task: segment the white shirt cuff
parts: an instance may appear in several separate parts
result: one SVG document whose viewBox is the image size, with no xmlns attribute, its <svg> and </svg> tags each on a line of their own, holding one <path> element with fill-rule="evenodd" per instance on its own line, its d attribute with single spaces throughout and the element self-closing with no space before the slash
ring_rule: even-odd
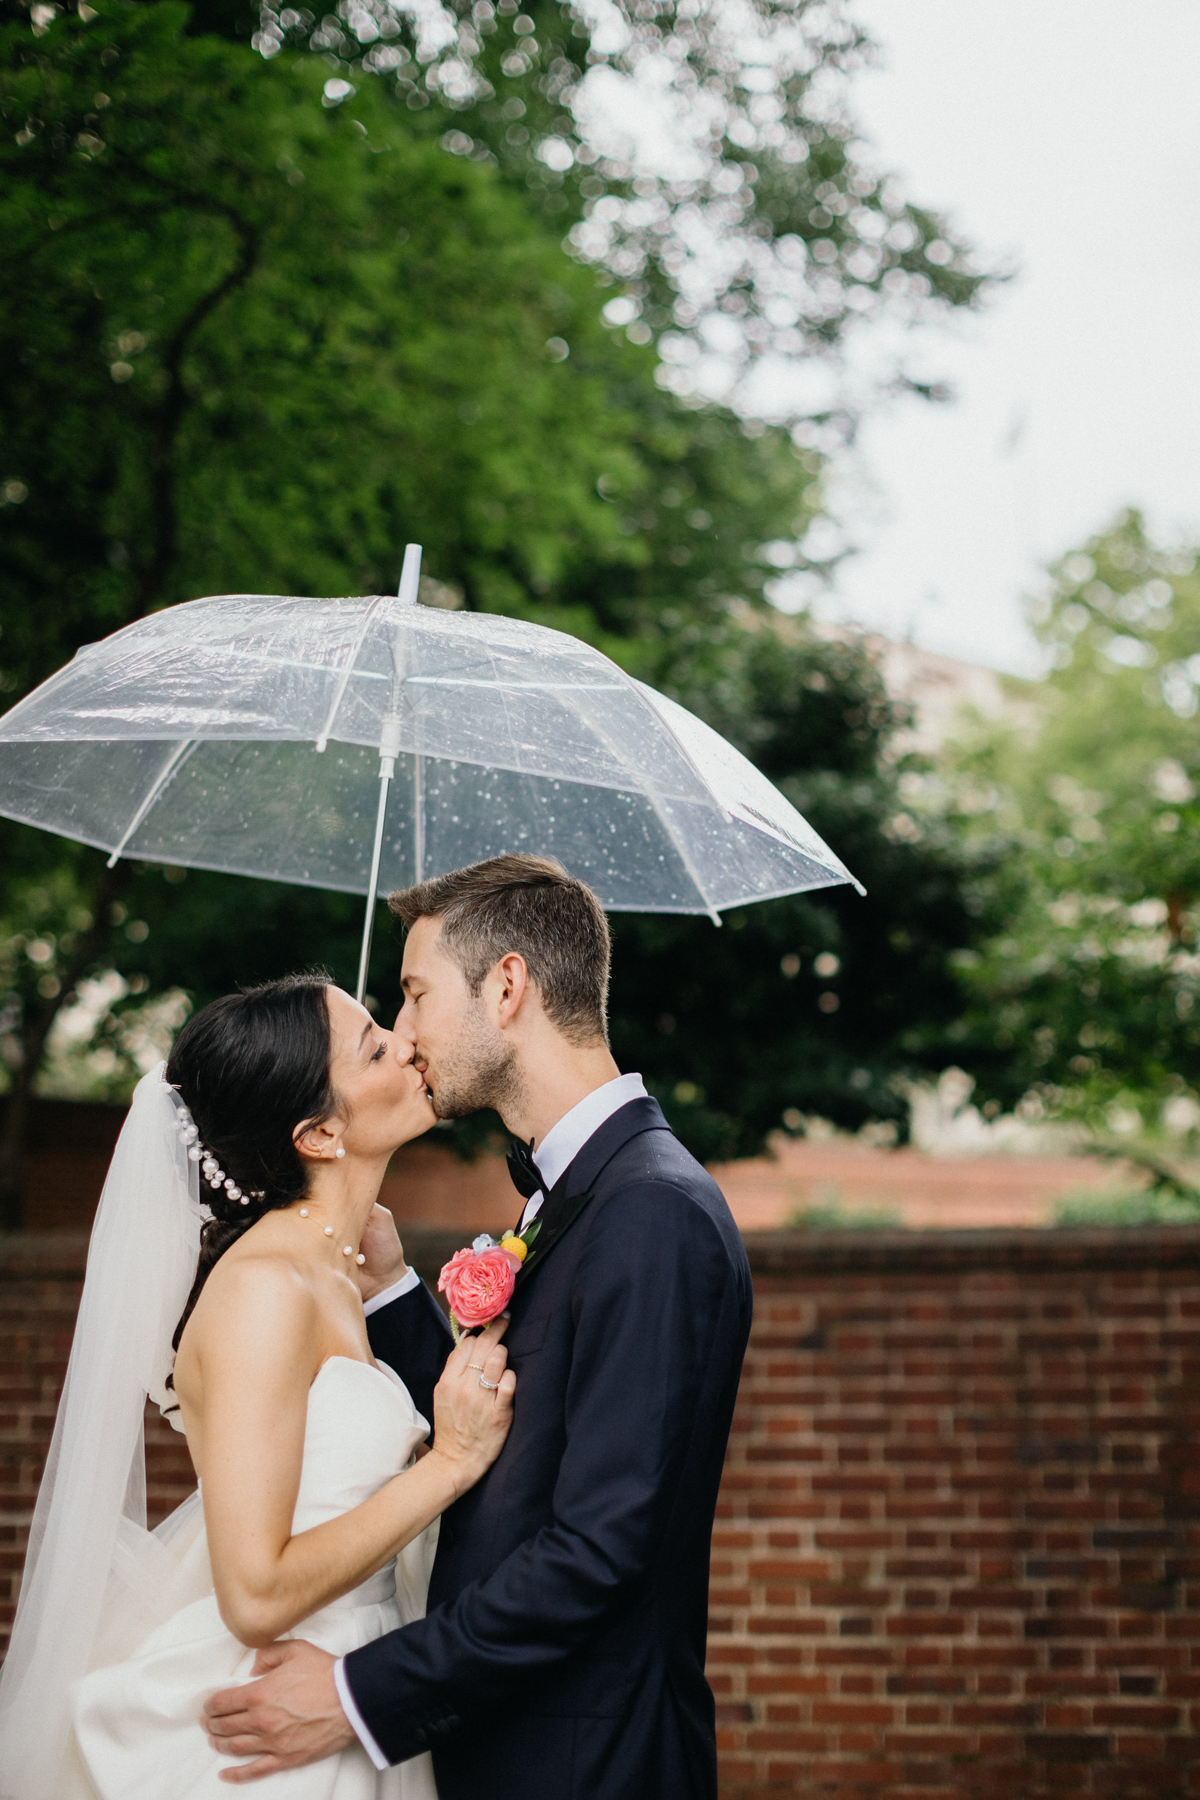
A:
<svg viewBox="0 0 1200 1800">
<path fill-rule="evenodd" d="M 420 1286 L 420 1277 L 415 1269 L 409 1268 L 406 1276 L 365 1302 L 363 1308 L 364 1316 L 370 1316 L 379 1309 Z"/>
<path fill-rule="evenodd" d="M 390 1765 L 363 1720 L 353 1699 L 344 1671 L 344 1658 L 338 1658 L 333 1665 L 333 1677 L 339 1701 L 348 1721 L 376 1769 L 380 1771 L 386 1771 Z"/>
</svg>

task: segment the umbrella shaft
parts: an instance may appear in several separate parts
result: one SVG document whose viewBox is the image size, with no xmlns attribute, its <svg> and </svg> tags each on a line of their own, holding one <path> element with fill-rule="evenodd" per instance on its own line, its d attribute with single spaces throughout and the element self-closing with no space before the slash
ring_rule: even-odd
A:
<svg viewBox="0 0 1200 1800">
<path fill-rule="evenodd" d="M 425 857 L 424 758 L 418 753 L 414 758 L 413 796 L 414 802 L 414 881 L 418 886 L 424 881 L 424 863 Z"/>
<path fill-rule="evenodd" d="M 381 769 L 379 800 L 366 904 L 356 992 L 356 997 L 360 1003 L 364 1001 L 370 956 L 377 891 L 388 797 L 391 783 L 391 774 Z"/>
</svg>

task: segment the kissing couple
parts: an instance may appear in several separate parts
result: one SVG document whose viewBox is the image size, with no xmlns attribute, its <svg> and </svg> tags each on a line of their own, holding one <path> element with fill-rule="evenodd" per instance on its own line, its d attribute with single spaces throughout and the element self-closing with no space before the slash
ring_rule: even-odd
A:
<svg viewBox="0 0 1200 1800">
<path fill-rule="evenodd" d="M 276 1800 L 707 1800 L 716 1795 L 714 1707 L 703 1669 L 711 1529 L 751 1312 L 751 1278 L 740 1238 L 719 1188 L 678 1142 L 637 1074 L 619 1074 L 607 1041 L 608 926 L 596 896 L 551 860 L 506 854 L 391 896 L 406 931 L 400 1012 L 392 1032 L 323 976 L 296 976 L 215 1001 L 185 1025 L 168 1060 L 139 1082 L 97 1213 L 71 1360 L 35 1519 L 11 1652 L 0 1685 L 0 1794 L 7 1800 L 213 1800 L 231 1784 L 264 1780 Z M 391 1154 L 437 1122 L 493 1107 L 518 1141 L 511 1158 L 527 1248 L 505 1316 L 458 1341 L 405 1255 L 378 1194 Z M 153 1533 L 146 1532 L 143 1413 L 148 1395 L 185 1434 L 200 1490 Z"/>
</svg>

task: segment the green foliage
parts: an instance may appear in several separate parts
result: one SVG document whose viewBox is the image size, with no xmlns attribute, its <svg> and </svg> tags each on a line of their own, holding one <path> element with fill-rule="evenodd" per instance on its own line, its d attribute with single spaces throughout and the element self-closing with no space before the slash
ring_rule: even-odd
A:
<svg viewBox="0 0 1200 1800">
<path fill-rule="evenodd" d="M 64 967 L 93 923 L 89 876 L 93 859 L 79 846 L 69 845 L 46 834 L 4 825 L 0 824 L 5 873 L 0 892 L 0 1087 L 5 1086 L 7 1072 L 18 1066 L 21 1058 L 20 1026 L 61 994 Z"/>
<path fill-rule="evenodd" d="M 846 1205 L 835 1189 L 827 1196 L 794 1209 L 784 1222 L 789 1229 L 816 1230 L 896 1230 L 905 1228 L 903 1216 L 897 1209 L 884 1205 L 867 1207 Z"/>
<path fill-rule="evenodd" d="M 726 914 L 720 931 L 703 919 L 614 918 L 613 1041 L 621 1065 L 639 1067 L 688 1147 L 706 1159 L 755 1153 L 767 1133 L 813 1112 L 852 1130 L 873 1118 L 891 1120 L 902 1136 L 908 1125 L 902 1078 L 941 1069 L 954 1053 L 949 1036 L 962 1010 L 952 959 L 989 929 L 989 918 L 971 912 L 971 884 L 982 877 L 982 862 L 943 824 L 915 816 L 902 797 L 908 764 L 890 753 L 906 715 L 887 699 L 878 665 L 860 643 L 833 641 L 800 619 L 769 628 L 750 619 L 658 670 L 660 683 L 749 754 L 837 850 L 868 890 L 864 898 L 847 887 L 773 900 Z"/>
<path fill-rule="evenodd" d="M 50 1039 L 51 1064 L 40 1088 L 115 1097 L 127 1095 L 142 1066 L 156 1058 L 187 1013 L 179 1008 L 182 993 L 189 1007 L 271 974 L 327 962 L 349 981 L 356 965 L 362 902 L 348 896 L 193 871 L 122 864 L 107 879 L 98 853 L 26 827 L 0 822 L 4 875 L 0 891 L 0 1080 L 19 1069 L 29 1038 L 60 1015 Z M 79 998 L 83 1008 L 59 1007 L 67 997 Z M 81 1039 L 78 1030 L 86 1021 L 91 1032 Z"/>
<path fill-rule="evenodd" d="M 1200 1121 L 1200 1028 L 1196 906 L 1200 891 L 1199 723 L 1200 578 L 1193 552 L 1168 552 L 1150 543 L 1139 515 L 1130 513 L 1055 567 L 1053 588 L 1036 619 L 1052 663 L 1049 677 L 1023 697 L 1024 722 L 1000 732 L 987 731 L 959 757 L 955 773 L 964 829 L 974 843 L 1008 839 L 1014 854 L 999 859 L 990 903 L 1005 915 L 1005 927 L 961 974 L 972 1001 L 963 1053 L 986 1091 L 1007 1105 L 1028 1092 L 1031 1105 L 1082 1118 L 1096 1133 L 1188 1132 Z"/>
<path fill-rule="evenodd" d="M 1185 1197 L 1160 1193 L 1150 1189 L 1134 1189 L 1126 1192 L 1109 1193 L 1085 1190 L 1063 1196 L 1055 1206 L 1055 1224 L 1061 1227 L 1127 1227 L 1153 1225 L 1195 1225 L 1200 1222 L 1200 1193 Z"/>
<path fill-rule="evenodd" d="M 314 59 L 272 69 L 248 49 L 181 35 L 181 8 L 110 3 L 92 24 L 63 18 L 37 41 L 20 22 L 0 35 L 0 106 L 19 130 L 0 146 L 0 218 L 14 270 L 0 331 L 6 370 L 2 419 L 10 503 L 0 515 L 0 556 L 5 578 L 5 682 L 18 689 L 47 672 L 80 641 L 160 604 L 212 590 L 369 591 L 393 581 L 403 540 L 420 538 L 431 570 L 478 606 L 560 613 L 595 634 L 582 589 L 608 569 L 610 588 L 669 544 L 649 544 L 638 507 L 667 464 L 681 464 L 682 489 L 717 513 L 741 499 L 747 480 L 692 416 L 668 417 L 645 351 L 614 347 L 596 315 L 595 282 L 488 169 L 458 162 L 408 129 L 377 88 L 362 93 L 355 114 L 319 106 L 323 67 Z M 790 490 L 763 524 L 804 523 L 803 475 L 792 458 Z M 695 530 L 668 514 L 657 534 L 694 554 Z M 737 579 L 743 535 L 710 573 Z M 777 438 L 757 455 L 761 465 L 789 453 Z M 692 589 L 680 558 L 675 588 Z"/>
<path fill-rule="evenodd" d="M 734 9 L 720 0 L 620 0 L 593 19 L 565 0 L 450 0 L 437 14 L 399 13 L 385 0 L 339 0 L 326 15 L 262 4 L 253 41 L 267 58 L 304 43 L 359 91 L 372 79 L 389 88 L 417 121 L 458 157 L 491 165 L 565 230 L 575 251 L 604 266 L 620 285 L 620 327 L 642 342 L 659 339 L 668 362 L 663 377 L 678 393 L 694 393 L 706 322 L 719 315 L 731 380 L 770 353 L 824 355 L 880 313 L 911 319 L 976 302 L 987 280 L 941 217 L 906 200 L 897 182 L 873 165 L 845 108 L 845 83 L 872 58 L 870 40 L 836 0 L 762 0 L 752 9 Z M 641 104 L 655 109 L 673 146 L 668 173 L 652 166 L 602 123 L 596 99 L 622 87 L 628 107 L 646 70 L 653 70 Z M 198 0 L 196 16 L 228 30 L 230 0 Z M 819 424 L 847 424 L 832 399 L 816 413 Z M 784 400 L 781 417 L 801 412 Z"/>
</svg>

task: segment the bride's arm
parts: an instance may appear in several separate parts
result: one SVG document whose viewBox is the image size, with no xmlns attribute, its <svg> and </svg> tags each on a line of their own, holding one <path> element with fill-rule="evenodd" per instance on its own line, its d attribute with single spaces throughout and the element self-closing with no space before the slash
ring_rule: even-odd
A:
<svg viewBox="0 0 1200 1800">
<path fill-rule="evenodd" d="M 214 1584 L 221 1617 L 233 1635 L 249 1647 L 266 1645 L 376 1572 L 480 1478 L 499 1452 L 509 1427 L 515 1376 L 505 1372 L 499 1326 L 453 1350 L 435 1395 L 437 1446 L 359 1507 L 293 1537 L 291 1527 L 299 1487 L 317 1315 L 311 1295 L 299 1275 L 282 1264 L 256 1259 L 221 1270 L 204 1317 L 195 1317 L 204 1511 Z M 471 1364 L 486 1363 L 487 1380 L 500 1383 L 496 1392 L 483 1389 Z"/>
</svg>

